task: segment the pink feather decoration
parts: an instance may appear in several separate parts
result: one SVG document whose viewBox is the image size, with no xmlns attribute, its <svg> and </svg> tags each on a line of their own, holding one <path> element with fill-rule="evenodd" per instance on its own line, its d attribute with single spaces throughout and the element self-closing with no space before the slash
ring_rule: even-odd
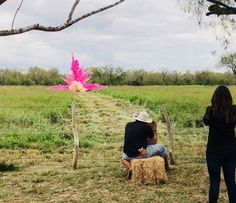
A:
<svg viewBox="0 0 236 203">
<path fill-rule="evenodd" d="M 68 90 L 68 86 L 59 84 L 59 85 L 52 86 L 53 89 L 58 90 Z"/>
<path fill-rule="evenodd" d="M 107 88 L 107 86 L 103 86 L 95 83 L 94 84 L 90 83 L 88 83 L 83 86 L 89 91 L 94 90 L 92 89 L 96 89 Z"/>
<path fill-rule="evenodd" d="M 61 84 L 53 86 L 50 87 L 55 90 L 69 90 L 75 92 L 92 91 L 90 90 L 97 89 L 105 88 L 108 86 L 103 86 L 99 84 L 95 83 L 87 83 L 89 79 L 89 72 L 84 70 L 83 69 L 80 65 L 78 60 L 73 57 L 75 56 L 72 56 L 72 61 L 71 66 L 72 76 L 65 75 L 65 79 L 66 85 L 61 85 Z"/>
</svg>

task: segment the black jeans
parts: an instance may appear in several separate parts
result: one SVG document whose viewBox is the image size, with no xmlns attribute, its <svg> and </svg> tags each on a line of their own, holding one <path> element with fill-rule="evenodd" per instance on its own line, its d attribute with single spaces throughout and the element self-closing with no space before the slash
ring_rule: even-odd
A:
<svg viewBox="0 0 236 203">
<path fill-rule="evenodd" d="M 235 173 L 235 158 L 236 157 L 231 154 L 226 154 L 218 152 L 214 153 L 207 153 L 206 156 L 208 171 L 210 180 L 209 199 L 209 203 L 216 203 L 218 199 L 219 194 L 220 182 L 220 177 L 221 167 L 222 167 L 224 175 L 224 177 L 227 188 L 229 200 L 230 203 L 236 203 L 236 194 Z"/>
</svg>

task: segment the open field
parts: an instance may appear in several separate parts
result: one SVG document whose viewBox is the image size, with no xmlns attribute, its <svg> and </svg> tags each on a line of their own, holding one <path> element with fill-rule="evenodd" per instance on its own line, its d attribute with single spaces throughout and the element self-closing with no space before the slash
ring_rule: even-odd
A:
<svg viewBox="0 0 236 203">
<path fill-rule="evenodd" d="M 171 120 L 180 127 L 196 127 L 196 121 L 201 120 L 204 113 L 205 109 L 210 103 L 211 98 L 216 86 L 200 86 L 194 85 L 196 86 L 142 86 L 138 87 L 130 86 L 116 86 L 106 89 L 100 91 L 100 93 L 127 100 L 135 104 L 142 105 L 150 109 L 156 113 L 160 118 L 160 106 L 164 104 L 167 110 L 171 116 Z M 229 86 L 230 90 L 234 99 L 236 100 L 236 86 Z"/>
<path fill-rule="evenodd" d="M 0 146 L 0 202 L 136 202 L 173 202 L 186 203 L 207 201 L 208 182 L 204 154 L 207 128 L 185 128 L 174 123 L 175 143 L 178 166 L 176 170 L 168 174 L 169 181 L 165 184 L 154 186 L 133 186 L 126 178 L 120 163 L 120 159 L 122 152 L 123 135 L 126 122 L 130 121 L 133 113 L 146 109 L 155 119 L 160 118 L 159 112 L 147 104 L 141 105 L 136 105 L 124 100 L 91 92 L 83 94 L 72 94 L 68 92 L 56 92 L 44 87 L 0 87 L 0 123 L 1 127 Z M 157 93 L 149 87 L 134 88 L 124 87 L 115 87 L 102 91 L 102 93 L 113 94 L 117 97 L 140 95 L 156 99 L 155 94 L 161 97 L 159 104 L 165 102 L 167 108 L 175 105 L 174 100 L 181 107 L 181 97 L 184 107 L 191 103 L 191 97 L 194 105 L 207 105 L 214 87 L 206 88 L 194 86 L 189 88 L 189 92 L 183 87 L 157 87 Z M 80 141 L 81 146 L 77 171 L 71 169 L 73 137 L 71 131 L 71 111 L 70 107 L 72 101 L 77 101 L 77 117 Z M 166 129 L 164 124 L 159 121 L 159 140 L 167 146 Z M 225 186 L 222 182 L 220 201 L 226 203 L 227 196 Z M 236 91 L 232 88 L 234 96 Z M 181 113 L 184 108 L 176 113 Z"/>
</svg>

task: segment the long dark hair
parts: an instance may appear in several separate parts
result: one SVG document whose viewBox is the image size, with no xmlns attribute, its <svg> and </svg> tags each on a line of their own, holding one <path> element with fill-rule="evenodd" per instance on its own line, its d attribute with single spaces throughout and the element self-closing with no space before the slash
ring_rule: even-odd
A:
<svg viewBox="0 0 236 203">
<path fill-rule="evenodd" d="M 223 85 L 219 86 L 218 86 L 213 94 L 211 101 L 212 105 L 212 116 L 226 123 L 232 122 L 235 118 L 233 118 L 232 110 L 232 106 L 233 102 L 231 94 L 229 90 L 226 86 Z"/>
</svg>

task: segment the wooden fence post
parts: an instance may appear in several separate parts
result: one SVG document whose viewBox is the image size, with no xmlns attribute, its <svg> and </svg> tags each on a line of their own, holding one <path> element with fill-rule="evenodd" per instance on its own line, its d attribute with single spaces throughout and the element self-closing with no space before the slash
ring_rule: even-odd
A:
<svg viewBox="0 0 236 203">
<path fill-rule="evenodd" d="M 79 142 L 78 133 L 76 119 L 76 105 L 74 101 L 72 104 L 72 130 L 74 138 L 74 146 L 73 161 L 72 163 L 73 169 L 76 169 L 77 167 L 78 154 L 79 150 Z"/>
<path fill-rule="evenodd" d="M 174 153 L 174 146 L 173 135 L 172 131 L 171 124 L 169 117 L 169 116 L 166 109 L 164 105 L 162 105 L 160 109 L 164 117 L 165 121 L 167 125 L 168 134 L 169 148 L 169 152 L 170 162 L 172 165 L 176 165 L 176 163 Z"/>
</svg>

